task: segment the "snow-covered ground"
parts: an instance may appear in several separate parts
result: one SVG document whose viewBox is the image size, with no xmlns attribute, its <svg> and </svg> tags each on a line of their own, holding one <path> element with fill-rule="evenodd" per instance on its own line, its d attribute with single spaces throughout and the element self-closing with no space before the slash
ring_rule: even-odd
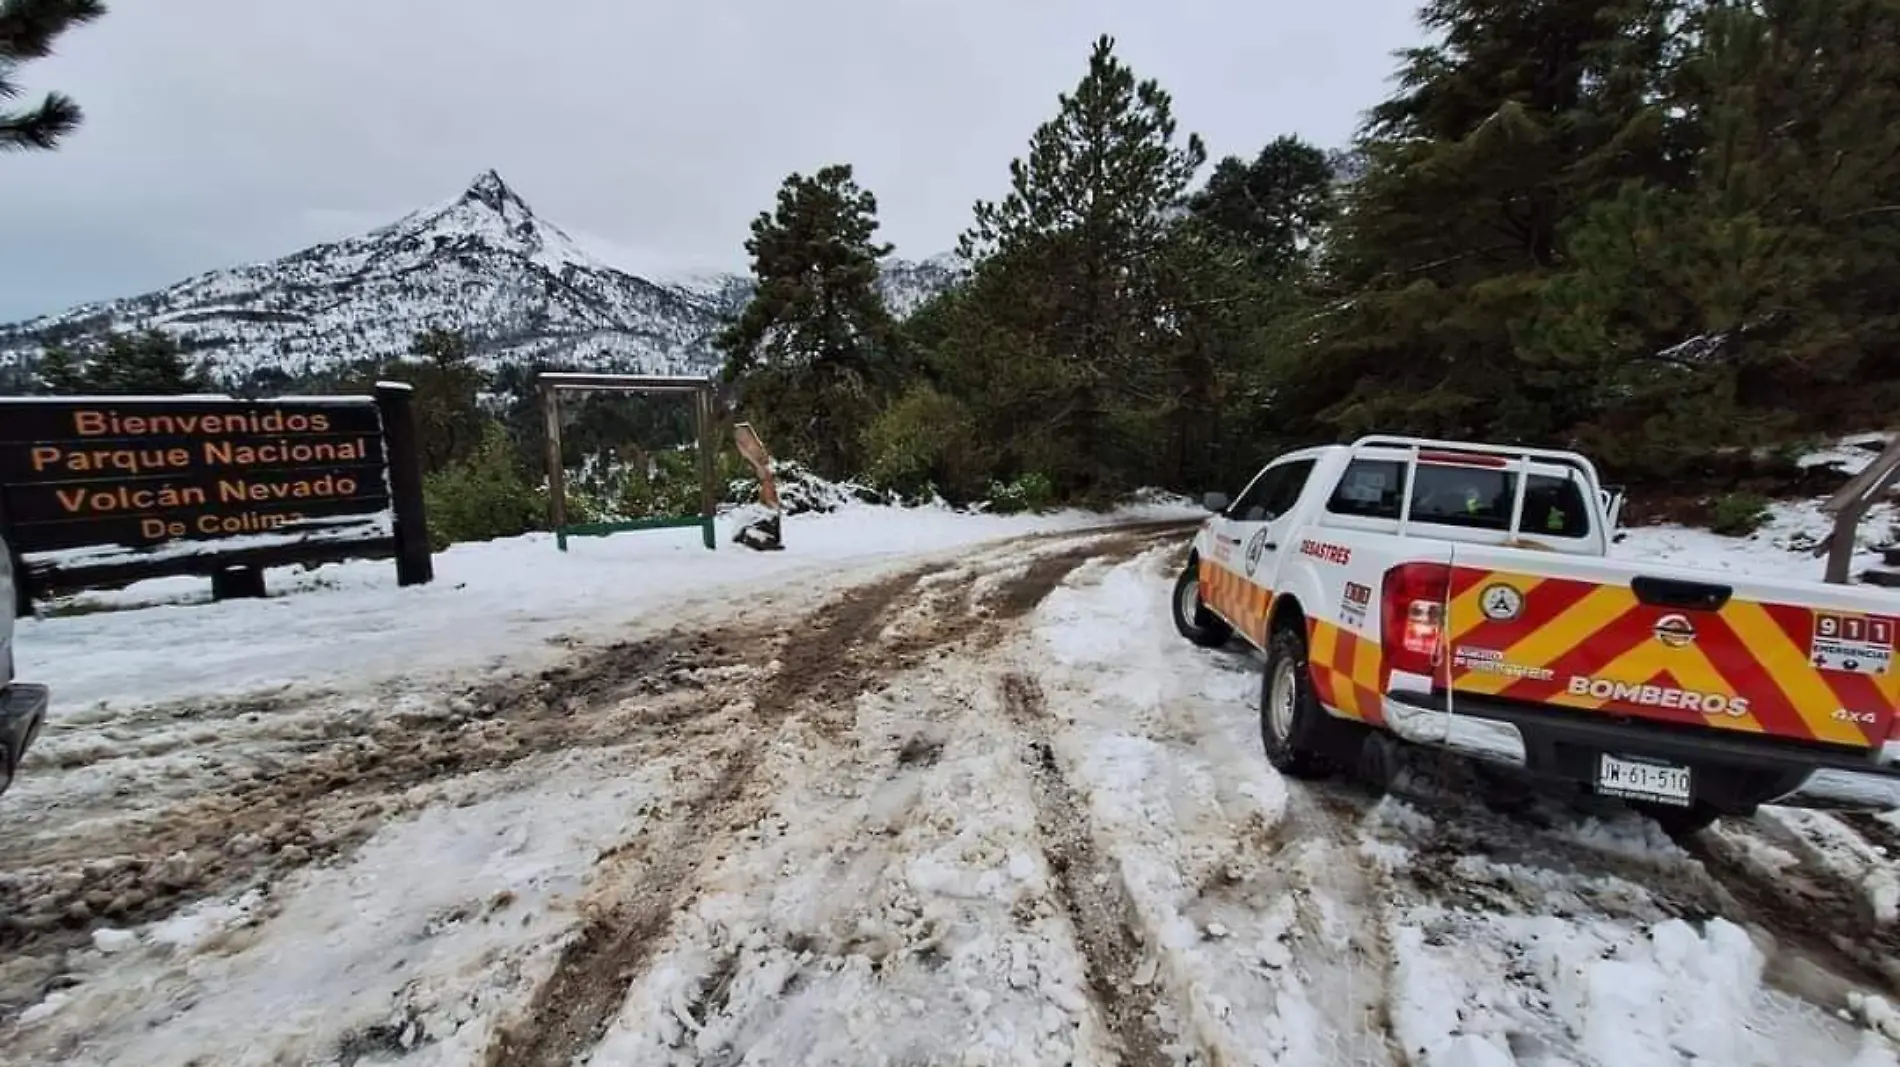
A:
<svg viewBox="0 0 1900 1067">
<path fill-rule="evenodd" d="M 22 628 L 19 657 L 59 695 L 59 714 L 0 813 L 0 1063 L 184 1067 L 188 1064 L 630 1065 L 745 1064 L 1277 1064 L 1410 1067 L 1897 1066 L 1895 923 L 1900 901 L 1900 832 L 1891 821 L 1772 810 L 1685 850 L 1621 806 L 1520 798 L 1476 773 L 1429 761 L 1396 796 L 1279 778 L 1260 757 L 1253 657 L 1193 648 L 1174 635 L 1165 608 L 1182 529 L 1091 526 L 1195 513 L 1160 505 L 1132 515 L 1005 518 L 867 507 L 788 520 L 785 553 L 702 548 L 691 529 L 576 541 L 564 556 L 545 537 L 460 547 L 438 556 L 436 584 L 402 591 L 385 562 L 272 575 L 272 600 L 207 604 L 193 583 L 157 583 L 85 599 Z M 1670 527 L 1633 530 L 1618 554 L 1696 566 L 1818 578 L 1822 561 L 1788 549 L 1826 526 L 1809 507 L 1787 507 L 1747 541 Z M 1868 546 L 1885 541 L 1886 514 L 1868 524 Z"/>
<path fill-rule="evenodd" d="M 739 513 L 721 519 L 716 550 L 705 550 L 698 528 L 625 533 L 604 538 L 571 538 L 562 553 L 549 533 L 454 546 L 435 556 L 433 583 L 398 589 L 391 561 L 354 561 L 309 569 L 281 567 L 266 574 L 271 598 L 210 605 L 209 580 L 192 577 L 149 580 L 123 590 L 80 593 L 19 626 L 20 669 L 53 685 L 61 708 L 152 702 L 296 684 L 343 688 L 369 681 L 486 664 L 518 669 L 636 622 L 667 621 L 712 601 L 726 607 L 748 589 L 822 588 L 854 570 L 994 539 L 1118 522 L 1198 517 L 1199 509 L 1164 501 L 1102 514 L 1073 511 L 1015 517 L 960 513 L 941 507 L 904 508 L 858 505 L 784 519 L 784 551 L 762 553 L 731 543 Z"/>
</svg>

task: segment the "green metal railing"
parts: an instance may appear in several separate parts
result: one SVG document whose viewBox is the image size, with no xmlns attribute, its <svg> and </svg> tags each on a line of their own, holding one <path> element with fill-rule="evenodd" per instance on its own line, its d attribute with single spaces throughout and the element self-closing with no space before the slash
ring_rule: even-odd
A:
<svg viewBox="0 0 1900 1067">
<path fill-rule="evenodd" d="M 715 520 L 708 516 L 694 515 L 689 516 L 654 517 L 632 520 L 573 524 L 555 528 L 557 544 L 560 551 L 567 551 L 567 540 L 571 537 L 602 537 L 621 532 L 672 528 L 701 527 L 704 545 L 709 550 L 716 550 Z"/>
</svg>

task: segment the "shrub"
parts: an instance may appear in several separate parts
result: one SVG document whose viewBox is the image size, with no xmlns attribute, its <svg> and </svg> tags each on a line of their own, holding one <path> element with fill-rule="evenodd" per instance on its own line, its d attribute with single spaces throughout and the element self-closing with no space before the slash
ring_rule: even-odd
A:
<svg viewBox="0 0 1900 1067">
<path fill-rule="evenodd" d="M 1760 495 L 1747 492 L 1731 492 L 1717 499 L 1714 505 L 1710 529 L 1715 533 L 1730 536 L 1745 536 L 1760 528 L 1769 517 L 1768 501 Z"/>
<path fill-rule="evenodd" d="M 1055 497 L 1054 485 L 1049 477 L 1038 472 L 1028 472 L 1007 483 L 991 482 L 988 498 L 992 511 L 1005 514 L 1029 511 L 1038 512 L 1046 510 L 1053 504 Z"/>
<path fill-rule="evenodd" d="M 646 454 L 637 452 L 633 458 L 605 452 L 586 457 L 580 469 L 569 471 L 567 482 L 569 522 L 620 521 L 699 514 L 701 506 L 701 485 L 697 454 L 691 445 Z M 729 443 L 714 454 L 715 503 L 732 499 L 741 473 L 751 470 Z"/>
<path fill-rule="evenodd" d="M 515 448 L 499 423 L 491 422 L 484 427 L 480 442 L 472 454 L 424 477 L 424 494 L 433 549 L 439 550 L 453 543 L 515 536 L 544 526 L 545 494 L 530 484 L 517 465 Z"/>
<path fill-rule="evenodd" d="M 912 387 L 873 421 L 864 434 L 864 450 L 867 457 L 866 477 L 872 486 L 913 498 L 927 497 L 938 492 L 955 504 L 974 499 L 980 490 L 984 468 L 974 419 L 961 402 L 923 382 Z"/>
</svg>

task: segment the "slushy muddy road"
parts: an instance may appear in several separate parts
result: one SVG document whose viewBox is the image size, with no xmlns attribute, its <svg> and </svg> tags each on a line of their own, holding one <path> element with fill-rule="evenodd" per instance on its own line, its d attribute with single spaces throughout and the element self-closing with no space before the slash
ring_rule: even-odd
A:
<svg viewBox="0 0 1900 1067">
<path fill-rule="evenodd" d="M 1553 797 L 1450 760 L 1421 754 L 1385 797 L 1349 781 L 1287 782 L 1266 766 L 1257 735 L 1258 662 L 1242 650 L 1200 651 L 1173 635 L 1165 605 L 1186 537 L 1178 522 L 1026 537 L 708 608 L 536 672 L 445 688 L 283 693 L 122 709 L 61 719 L 36 758 L 56 803 L 0 821 L 0 1061 L 23 1064 L 457 1064 L 520 1067 L 721 1064 L 1364 1064 L 1397 1065 L 1893 1064 L 1897 876 L 1892 822 L 1774 811 L 1679 844 L 1619 805 Z"/>
</svg>

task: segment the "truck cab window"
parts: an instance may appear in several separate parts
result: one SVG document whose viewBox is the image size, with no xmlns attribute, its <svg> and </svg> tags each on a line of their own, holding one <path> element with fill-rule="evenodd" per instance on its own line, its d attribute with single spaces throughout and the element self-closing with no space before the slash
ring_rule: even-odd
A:
<svg viewBox="0 0 1900 1067">
<path fill-rule="evenodd" d="M 1590 533 L 1589 515 L 1583 494 L 1575 479 L 1532 474 L 1526 487 L 1524 509 L 1520 527 L 1522 533 L 1568 538 L 1582 538 Z"/>
<path fill-rule="evenodd" d="M 1516 471 L 1501 468 L 1422 462 L 1418 464 L 1409 517 L 1418 522 L 1501 531 L 1509 530 L 1516 489 Z M 1406 465 L 1398 461 L 1362 459 L 1351 462 L 1326 506 L 1333 514 L 1396 520 L 1400 515 Z M 1591 513 L 1576 479 L 1534 473 L 1527 484 L 1520 532 L 1528 534 L 1580 539 L 1590 533 Z"/>
<path fill-rule="evenodd" d="M 1266 497 L 1263 502 L 1267 513 L 1265 522 L 1287 513 L 1298 503 L 1316 461 L 1309 459 L 1291 461 L 1270 470 L 1267 478 L 1262 480 L 1268 482 Z"/>
<path fill-rule="evenodd" d="M 1299 500 L 1308 476 L 1315 465 L 1315 460 L 1301 459 L 1269 467 L 1247 488 L 1227 513 L 1229 518 L 1243 522 L 1269 522 L 1288 511 Z"/>
<path fill-rule="evenodd" d="M 1327 505 L 1329 511 L 1341 515 L 1395 520 L 1399 517 L 1404 480 L 1404 464 L 1395 461 L 1360 459 L 1351 463 L 1341 478 Z"/>
<path fill-rule="evenodd" d="M 1413 521 L 1500 531 L 1509 530 L 1515 494 L 1515 474 L 1505 469 L 1420 462 L 1417 466 L 1412 496 L 1410 517 Z"/>
<path fill-rule="evenodd" d="M 1262 471 L 1245 489 L 1227 510 L 1226 516 L 1234 521 L 1247 522 L 1265 521 L 1266 511 L 1266 501 L 1279 470 L 1275 468 Z"/>
</svg>

